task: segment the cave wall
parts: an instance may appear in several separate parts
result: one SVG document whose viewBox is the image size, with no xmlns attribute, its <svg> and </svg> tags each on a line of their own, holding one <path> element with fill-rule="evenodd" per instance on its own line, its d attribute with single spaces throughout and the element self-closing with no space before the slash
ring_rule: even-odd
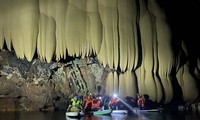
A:
<svg viewBox="0 0 200 120">
<path fill-rule="evenodd" d="M 36 110 L 45 111 L 51 111 L 63 109 L 66 110 L 71 98 L 75 94 L 85 97 L 91 93 L 94 95 L 105 95 L 105 80 L 110 70 L 105 68 L 97 62 L 99 61 L 92 58 L 84 59 L 73 59 L 67 62 L 49 62 L 51 63 L 43 62 L 38 59 L 34 59 L 29 62 L 29 61 L 17 58 L 17 57 L 14 51 L 6 51 L 2 50 L 4 51 L 0 51 L 0 96 L 0 111 L 23 111 L 21 110 L 30 111 Z M 101 87 L 98 89 L 99 85 Z"/>
<path fill-rule="evenodd" d="M 127 95 L 134 96 L 138 93 L 143 94 L 148 94 L 153 101 L 167 103 L 173 100 L 178 93 L 179 98 L 192 102 L 198 99 L 199 93 L 199 54 L 195 52 L 199 50 L 198 44 L 194 41 L 200 37 L 190 37 L 193 29 L 189 27 L 187 32 L 180 30 L 188 28 L 187 19 L 194 25 L 199 26 L 197 22 L 184 17 L 185 15 L 180 16 L 183 20 L 184 24 L 180 24 L 177 20 L 178 28 L 171 26 L 176 24 L 169 23 L 176 14 L 172 18 L 168 12 L 171 10 L 182 13 L 182 11 L 173 9 L 179 5 L 173 6 L 172 2 L 152 0 L 62 0 L 0 0 L 0 48 L 4 50 L 5 46 L 9 51 L 14 50 L 18 58 L 23 59 L 27 59 L 30 63 L 36 53 L 41 61 L 50 63 L 54 60 L 59 61 L 63 59 L 69 59 L 69 57 L 79 57 L 84 59 L 93 54 L 96 58 L 104 67 L 113 70 L 108 75 L 104 75 L 106 85 L 105 88 L 106 94 L 118 93 L 121 98 Z M 88 66 L 80 67 L 79 73 L 71 79 L 85 79 L 94 80 L 95 76 L 87 76 L 91 73 L 85 73 Z M 183 1 L 185 7 L 190 6 L 193 11 L 189 11 L 194 18 L 198 17 L 197 13 L 198 9 L 194 4 L 187 4 Z M 92 83 L 83 82 L 82 85 L 89 88 L 85 91 L 80 91 L 84 94 L 96 87 L 86 86 Z M 74 64 L 72 68 L 76 71 L 78 65 Z M 184 39 L 184 35 L 190 33 Z M 186 12 L 184 8 L 178 7 Z M 171 6 L 167 8 L 162 6 Z M 190 41 L 195 44 L 190 44 Z M 64 71 L 69 71 L 63 68 Z M 180 36 L 173 36 L 177 34 Z M 81 88 L 81 86 L 76 87 Z"/>
</svg>

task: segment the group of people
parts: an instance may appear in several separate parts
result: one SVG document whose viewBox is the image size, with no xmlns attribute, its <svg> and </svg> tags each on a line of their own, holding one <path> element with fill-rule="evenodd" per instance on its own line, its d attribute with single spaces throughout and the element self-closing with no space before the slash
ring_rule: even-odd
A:
<svg viewBox="0 0 200 120">
<path fill-rule="evenodd" d="M 107 109 L 113 109 L 111 110 L 122 109 L 128 109 L 120 99 L 116 96 L 102 96 L 100 95 L 94 96 L 90 93 L 84 100 L 82 96 L 74 95 L 73 98 L 71 100 L 70 104 L 67 109 L 67 111 L 79 111 L 84 110 L 86 112 L 91 111 L 95 111 Z M 142 95 L 137 95 L 134 99 L 134 97 L 127 96 L 124 101 L 132 107 L 140 107 L 138 108 L 143 109 L 147 108 L 149 99 L 148 100 L 148 96 Z"/>
<path fill-rule="evenodd" d="M 94 97 L 91 93 L 87 96 L 84 100 L 82 96 L 74 95 L 70 102 L 69 107 L 68 105 L 67 111 L 78 111 L 83 110 L 87 112 L 88 111 L 96 111 L 106 109 L 116 109 L 117 103 L 120 100 L 116 97 L 112 97 L 106 96 L 104 99 L 102 95 L 101 97 L 100 95 L 95 97 L 95 95 Z"/>
</svg>

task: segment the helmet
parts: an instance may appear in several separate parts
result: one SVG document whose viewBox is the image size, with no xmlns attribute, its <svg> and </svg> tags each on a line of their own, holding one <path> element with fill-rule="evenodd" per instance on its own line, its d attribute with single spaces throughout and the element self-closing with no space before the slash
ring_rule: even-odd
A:
<svg viewBox="0 0 200 120">
<path fill-rule="evenodd" d="M 78 96 L 75 92 L 73 95 L 74 98 L 75 96 L 78 97 Z"/>
<path fill-rule="evenodd" d="M 79 99 L 83 99 L 83 96 L 78 96 Z"/>
</svg>

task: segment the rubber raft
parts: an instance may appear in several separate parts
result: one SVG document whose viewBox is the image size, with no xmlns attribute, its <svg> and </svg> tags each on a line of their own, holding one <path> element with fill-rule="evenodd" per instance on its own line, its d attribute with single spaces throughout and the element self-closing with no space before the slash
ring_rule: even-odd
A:
<svg viewBox="0 0 200 120">
<path fill-rule="evenodd" d="M 111 114 L 112 110 L 109 109 L 109 110 L 96 111 L 93 112 L 93 115 L 107 115 Z"/>
<path fill-rule="evenodd" d="M 163 110 L 161 109 L 133 109 L 134 114 L 135 113 L 140 112 L 161 112 Z"/>
<path fill-rule="evenodd" d="M 128 114 L 128 111 L 126 110 L 114 110 L 113 109 L 112 114 Z"/>
<path fill-rule="evenodd" d="M 85 115 L 85 113 L 83 112 L 67 112 L 65 113 L 67 117 L 81 117 Z"/>
</svg>

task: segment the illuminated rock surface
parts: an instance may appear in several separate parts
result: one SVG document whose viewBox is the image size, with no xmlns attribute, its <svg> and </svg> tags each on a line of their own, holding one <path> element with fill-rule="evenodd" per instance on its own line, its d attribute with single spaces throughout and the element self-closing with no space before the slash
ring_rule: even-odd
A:
<svg viewBox="0 0 200 120">
<path fill-rule="evenodd" d="M 193 22 L 192 25 L 198 28 L 198 19 L 192 20 L 181 14 L 177 17 L 175 13 L 180 11 L 174 11 L 173 7 L 166 9 L 163 4 L 172 5 L 171 2 L 164 1 L 164 2 L 153 0 L 149 1 L 141 0 L 0 0 L 0 48 L 15 51 L 16 55 L 19 59 L 24 59 L 19 61 L 26 61 L 25 66 L 21 68 L 19 63 L 14 66 L 5 62 L 9 57 L 3 57 L 0 59 L 2 67 L 1 70 L 10 69 L 12 74 L 15 72 L 21 76 L 19 80 L 22 78 L 28 82 L 22 84 L 28 84 L 35 89 L 35 84 L 38 84 L 45 79 L 45 85 L 50 85 L 50 79 L 55 79 L 59 81 L 51 83 L 55 85 L 54 91 L 58 90 L 65 95 L 75 91 L 85 95 L 92 91 L 95 94 L 99 92 L 111 95 L 116 92 L 121 97 L 125 97 L 126 95 L 133 96 L 137 93 L 149 95 L 151 100 L 158 102 L 167 103 L 171 102 L 175 98 L 190 102 L 194 101 L 198 99 L 200 82 L 199 71 L 200 67 L 199 56 L 199 45 L 194 39 L 200 39 L 197 32 L 191 33 L 193 29 L 187 22 Z M 191 17 L 198 17 L 198 7 L 199 3 L 187 4 L 183 1 L 184 6 L 188 6 L 194 9 L 189 10 Z M 80 83 L 69 91 L 61 87 L 73 83 Z M 3 84 L 8 78 L 12 79 L 11 75 L 3 72 L 0 78 L 4 80 Z M 87 60 L 92 58 L 99 62 L 94 66 L 90 66 Z M 175 18 L 183 18 L 184 24 L 170 22 Z M 55 63 L 51 61 L 56 61 L 55 64 L 60 63 L 55 71 L 48 66 Z M 81 66 L 69 59 L 78 57 L 81 62 Z M 70 61 L 70 66 L 64 66 L 63 60 Z M 39 76 L 34 76 L 33 71 L 37 71 L 40 68 Z M 96 91 L 96 86 L 101 86 L 101 91 Z M 174 13 L 172 17 L 168 12 L 171 9 Z M 44 92 L 48 87 L 38 89 Z M 46 99 L 39 96 L 38 100 Z M 99 69 L 89 71 L 90 68 Z M 44 102 L 37 105 L 40 106 L 44 105 Z M 12 71 L 16 66 L 18 69 Z M 39 59 L 35 60 L 34 55 Z M 175 27 L 170 27 L 173 23 Z M 189 44 L 190 39 L 193 44 Z M 180 30 L 184 28 L 185 31 Z M 23 88 L 29 90 L 29 88 Z"/>
</svg>

